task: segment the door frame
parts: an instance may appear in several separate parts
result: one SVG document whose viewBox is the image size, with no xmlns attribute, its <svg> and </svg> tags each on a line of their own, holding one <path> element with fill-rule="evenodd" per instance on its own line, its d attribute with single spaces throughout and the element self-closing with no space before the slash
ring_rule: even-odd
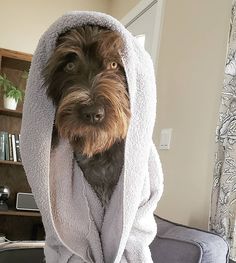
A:
<svg viewBox="0 0 236 263">
<path fill-rule="evenodd" d="M 140 17 L 143 14 L 148 10 L 155 4 L 157 3 L 155 20 L 154 22 L 156 30 L 154 32 L 153 38 L 153 42 L 151 46 L 151 55 L 153 59 L 153 63 L 156 70 L 158 66 L 158 63 L 159 53 L 160 47 L 161 37 L 163 25 L 164 17 L 165 4 L 165 0 L 142 0 L 121 19 L 121 23 L 126 27 L 127 27 Z"/>
</svg>

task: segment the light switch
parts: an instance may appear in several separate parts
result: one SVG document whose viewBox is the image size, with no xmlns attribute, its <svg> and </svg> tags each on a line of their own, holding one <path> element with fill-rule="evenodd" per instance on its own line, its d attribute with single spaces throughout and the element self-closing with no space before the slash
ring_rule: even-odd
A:
<svg viewBox="0 0 236 263">
<path fill-rule="evenodd" d="M 160 138 L 160 145 L 159 149 L 164 149 L 162 150 L 166 149 L 166 150 L 170 149 L 171 138 L 172 134 L 172 129 L 170 128 L 166 129 L 162 129 L 161 131 Z"/>
</svg>

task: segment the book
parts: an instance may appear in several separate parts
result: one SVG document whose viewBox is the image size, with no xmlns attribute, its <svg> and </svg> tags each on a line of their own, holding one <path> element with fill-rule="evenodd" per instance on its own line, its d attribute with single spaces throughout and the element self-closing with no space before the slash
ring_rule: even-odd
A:
<svg viewBox="0 0 236 263">
<path fill-rule="evenodd" d="M 9 160 L 12 161 L 13 161 L 13 156 L 12 141 L 12 135 L 10 134 L 8 134 L 9 149 Z"/>
<path fill-rule="evenodd" d="M 19 140 L 20 150 L 21 148 L 21 135 L 19 133 Z M 22 163 L 21 154 L 20 152 L 20 154 L 20 159 Z"/>
<path fill-rule="evenodd" d="M 17 162 L 16 147 L 15 136 L 16 135 L 12 134 L 12 145 L 13 159 L 14 162 Z"/>
<path fill-rule="evenodd" d="M 20 147 L 20 138 L 19 134 L 15 134 L 15 138 L 16 148 L 16 153 L 17 161 L 20 162 L 21 162 Z"/>
<path fill-rule="evenodd" d="M 9 149 L 8 136 L 8 132 L 2 131 L 0 133 L 0 160 L 9 160 Z"/>
<path fill-rule="evenodd" d="M 0 160 L 5 160 L 5 147 L 4 132 L 2 131 L 0 131 Z"/>
<path fill-rule="evenodd" d="M 8 136 L 8 132 L 5 132 L 4 135 L 5 150 L 5 160 L 9 161 L 9 145 Z"/>
</svg>

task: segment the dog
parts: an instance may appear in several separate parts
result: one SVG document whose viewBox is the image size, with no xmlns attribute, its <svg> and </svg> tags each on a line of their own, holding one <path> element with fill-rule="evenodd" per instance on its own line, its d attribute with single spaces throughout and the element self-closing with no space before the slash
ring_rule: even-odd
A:
<svg viewBox="0 0 236 263">
<path fill-rule="evenodd" d="M 71 29 L 60 35 L 57 41 L 55 49 L 48 61 L 44 70 L 43 74 L 47 88 L 46 92 L 48 97 L 52 100 L 56 108 L 55 121 L 52 138 L 52 148 L 56 147 L 60 138 L 68 138 L 74 152 L 74 156 L 86 179 L 98 197 L 104 209 L 108 206 L 110 200 L 113 192 L 118 182 L 122 169 L 124 161 L 124 146 L 131 115 L 128 88 L 125 72 L 121 57 L 121 53 L 124 47 L 123 41 L 121 37 L 118 33 L 99 26 L 86 25 Z"/>
</svg>

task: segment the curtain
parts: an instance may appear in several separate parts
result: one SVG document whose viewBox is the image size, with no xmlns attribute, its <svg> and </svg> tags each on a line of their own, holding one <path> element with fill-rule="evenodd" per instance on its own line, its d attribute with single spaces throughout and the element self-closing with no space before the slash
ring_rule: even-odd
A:
<svg viewBox="0 0 236 263">
<path fill-rule="evenodd" d="M 212 198 L 210 224 L 210 230 L 219 234 L 227 240 L 231 249 L 231 253 L 230 255 L 231 259 L 236 260 L 236 0 L 234 0 L 232 6 L 232 11 L 230 25 L 230 29 L 228 45 L 227 58 L 225 68 L 225 74 L 222 92 L 219 116 L 216 132 L 216 137 L 217 151 L 215 155 L 215 162 L 212 194 Z"/>
</svg>

